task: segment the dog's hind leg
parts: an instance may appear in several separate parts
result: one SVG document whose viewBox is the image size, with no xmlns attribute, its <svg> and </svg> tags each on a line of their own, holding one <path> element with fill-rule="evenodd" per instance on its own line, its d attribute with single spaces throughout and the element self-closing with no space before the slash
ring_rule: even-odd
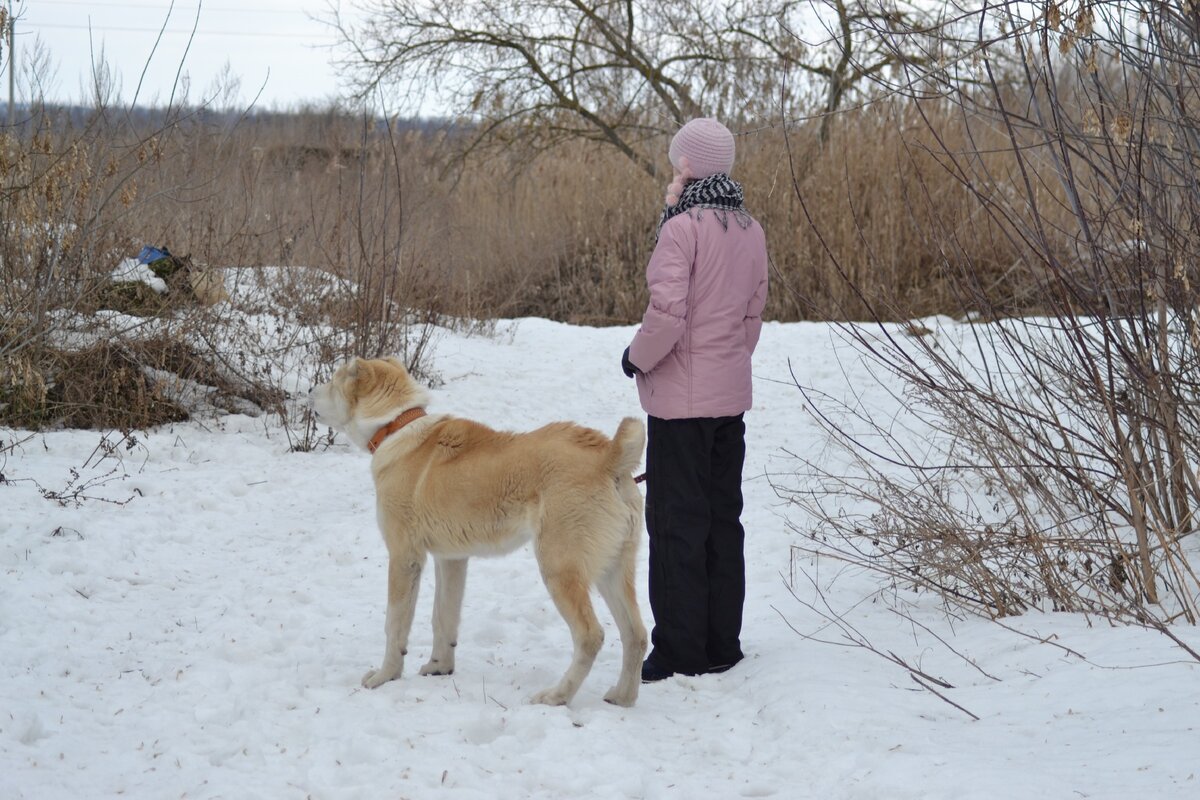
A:
<svg viewBox="0 0 1200 800">
<path fill-rule="evenodd" d="M 455 671 L 455 652 L 466 577 L 467 559 L 448 559 L 435 556 L 436 587 L 433 614 L 433 649 L 431 659 L 420 670 L 421 675 L 449 675 Z"/>
<path fill-rule="evenodd" d="M 622 706 L 632 706 L 637 699 L 640 682 L 641 665 L 648 646 L 647 633 L 638 609 L 635 584 L 636 552 L 636 543 L 631 542 L 624 545 L 617 560 L 598 582 L 598 588 L 613 616 L 619 631 L 622 645 L 622 664 L 620 676 L 617 683 L 605 696 L 605 701 Z"/>
<path fill-rule="evenodd" d="M 394 554 L 390 555 L 388 573 L 388 599 L 385 625 L 386 641 L 383 663 L 378 669 L 367 672 L 362 679 L 362 686 L 373 689 L 401 675 L 415 609 L 420 576 L 424 560 L 424 554 Z"/>
<path fill-rule="evenodd" d="M 589 672 L 603 642 L 604 634 L 592 607 L 589 595 L 589 585 L 576 568 L 548 569 L 546 564 L 541 563 L 543 579 L 556 606 L 570 628 L 573 642 L 573 655 L 571 663 L 558 684 L 533 696 L 532 702 L 550 705 L 562 705 L 571 701 Z"/>
</svg>

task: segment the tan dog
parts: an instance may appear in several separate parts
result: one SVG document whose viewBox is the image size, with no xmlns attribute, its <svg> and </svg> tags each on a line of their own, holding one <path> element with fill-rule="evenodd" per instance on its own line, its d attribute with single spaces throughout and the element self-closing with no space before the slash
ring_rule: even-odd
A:
<svg viewBox="0 0 1200 800">
<path fill-rule="evenodd" d="M 382 665 L 364 676 L 363 685 L 371 689 L 401 676 L 421 573 L 427 554 L 434 555 L 436 586 L 433 614 L 433 652 L 421 675 L 452 673 L 467 565 L 469 556 L 505 554 L 531 540 L 543 581 L 571 631 L 574 647 L 572 662 L 557 685 L 533 696 L 533 702 L 555 705 L 569 703 L 588 674 L 603 641 L 603 631 L 592 608 L 589 588 L 596 586 L 614 616 L 624 649 L 620 678 L 604 699 L 627 707 L 636 701 L 647 638 L 637 604 L 633 577 L 642 524 L 642 499 L 632 477 L 645 443 L 644 425 L 633 417 L 621 421 L 613 440 L 596 431 L 568 423 L 554 423 L 525 434 L 499 432 L 474 422 L 445 415 L 424 415 L 428 395 L 396 359 L 354 360 L 339 368 L 330 382 L 313 388 L 311 402 L 321 419 L 373 453 L 372 468 L 377 494 L 377 519 L 389 554 L 386 644 Z"/>
</svg>

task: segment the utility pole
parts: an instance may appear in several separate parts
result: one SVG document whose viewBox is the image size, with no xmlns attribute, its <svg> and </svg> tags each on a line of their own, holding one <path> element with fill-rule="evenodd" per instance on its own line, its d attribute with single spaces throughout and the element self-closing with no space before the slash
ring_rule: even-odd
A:
<svg viewBox="0 0 1200 800">
<path fill-rule="evenodd" d="M 15 124 L 15 108 L 14 104 L 15 88 L 15 18 L 13 14 L 13 2 L 9 0 L 8 19 L 8 62 L 9 92 L 7 122 L 10 128 Z"/>
</svg>

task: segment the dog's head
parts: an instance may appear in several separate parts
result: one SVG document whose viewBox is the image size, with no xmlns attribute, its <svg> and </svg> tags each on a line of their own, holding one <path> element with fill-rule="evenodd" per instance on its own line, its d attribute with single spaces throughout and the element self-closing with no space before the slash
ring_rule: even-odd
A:
<svg viewBox="0 0 1200 800">
<path fill-rule="evenodd" d="M 323 423 L 350 436 L 363 446 L 376 430 L 410 408 L 424 407 L 429 399 L 427 390 L 414 380 L 400 361 L 394 358 L 374 359 L 361 359 L 357 358 L 340 365 L 328 382 L 313 387 L 310 393 L 310 404 Z"/>
</svg>

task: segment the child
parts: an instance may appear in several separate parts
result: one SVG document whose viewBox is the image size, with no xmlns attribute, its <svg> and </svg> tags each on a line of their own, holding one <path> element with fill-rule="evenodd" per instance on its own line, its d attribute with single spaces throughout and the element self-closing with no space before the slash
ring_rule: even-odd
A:
<svg viewBox="0 0 1200 800">
<path fill-rule="evenodd" d="M 650 540 L 649 593 L 654 622 L 651 652 L 642 667 L 643 683 L 665 679 L 676 673 L 693 675 L 726 671 L 743 657 L 740 635 L 745 588 L 741 480 L 745 448 L 743 413 L 751 408 L 751 357 L 759 338 L 767 290 L 767 255 L 763 228 L 745 211 L 741 186 L 729 178 L 735 155 L 733 134 L 716 119 L 688 121 L 672 139 L 668 155 L 675 171 L 659 226 L 658 240 L 646 271 L 651 299 L 640 328 L 621 360 L 627 377 L 636 375 L 640 401 L 648 416 L 646 521 Z"/>
</svg>

